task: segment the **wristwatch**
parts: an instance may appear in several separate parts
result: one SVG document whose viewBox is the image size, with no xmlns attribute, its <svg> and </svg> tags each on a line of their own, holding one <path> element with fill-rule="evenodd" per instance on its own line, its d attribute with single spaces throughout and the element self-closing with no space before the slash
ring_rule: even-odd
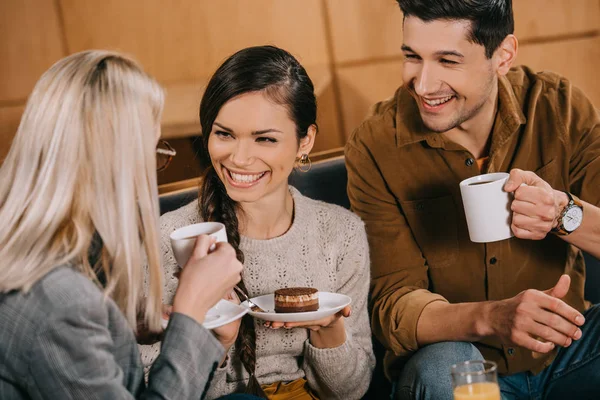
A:
<svg viewBox="0 0 600 400">
<path fill-rule="evenodd" d="M 560 236 L 568 235 L 577 229 L 581 225 L 583 217 L 583 204 L 574 196 L 567 192 L 563 192 L 568 196 L 569 201 L 561 213 L 558 219 L 558 223 L 556 227 L 552 229 L 552 232 Z"/>
</svg>

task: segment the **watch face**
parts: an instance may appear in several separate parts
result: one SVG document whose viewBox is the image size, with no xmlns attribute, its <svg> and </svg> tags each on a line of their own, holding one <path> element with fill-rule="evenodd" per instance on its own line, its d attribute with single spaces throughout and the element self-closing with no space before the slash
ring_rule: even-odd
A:
<svg viewBox="0 0 600 400">
<path fill-rule="evenodd" d="M 572 207 L 567 210 L 562 219 L 562 223 L 564 227 L 567 232 L 571 232 L 578 228 L 581 224 L 583 215 L 583 210 L 579 207 Z"/>
</svg>

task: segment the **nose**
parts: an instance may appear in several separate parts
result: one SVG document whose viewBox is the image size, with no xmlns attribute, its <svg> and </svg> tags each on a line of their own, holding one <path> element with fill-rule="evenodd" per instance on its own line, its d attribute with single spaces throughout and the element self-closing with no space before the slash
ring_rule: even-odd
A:
<svg viewBox="0 0 600 400">
<path fill-rule="evenodd" d="M 425 96 L 429 94 L 435 93 L 437 89 L 437 80 L 434 73 L 433 69 L 430 65 L 422 64 L 420 71 L 416 75 L 414 82 L 414 89 L 417 95 L 421 96 Z"/>
<path fill-rule="evenodd" d="M 231 162 L 235 165 L 241 167 L 247 166 L 251 165 L 254 161 L 254 157 L 251 153 L 251 147 L 243 140 L 238 140 L 235 147 L 231 153 L 230 158 Z"/>
</svg>

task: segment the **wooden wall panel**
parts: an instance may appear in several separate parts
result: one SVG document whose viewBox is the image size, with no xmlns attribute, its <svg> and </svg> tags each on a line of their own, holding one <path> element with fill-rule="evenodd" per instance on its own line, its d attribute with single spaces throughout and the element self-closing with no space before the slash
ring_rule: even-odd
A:
<svg viewBox="0 0 600 400">
<path fill-rule="evenodd" d="M 594 0 L 513 0 L 513 9 L 515 21 L 515 31 L 518 39 L 525 40 L 576 34 L 585 32 L 596 31 L 600 29 L 600 1 Z"/>
<path fill-rule="evenodd" d="M 526 65 L 537 71 L 546 70 L 558 73 L 566 77 L 585 92 L 598 108 L 600 105 L 600 82 L 598 78 L 598 65 L 600 65 L 600 37 L 589 38 L 540 44 L 534 44 L 522 46 L 516 63 Z"/>
<path fill-rule="evenodd" d="M 293 53 L 306 65 L 323 64 L 329 62 L 324 32 L 323 9 L 320 0 L 259 0 L 245 1 L 233 0 L 203 1 L 127 0 L 107 0 L 99 2 L 72 0 L 61 0 L 69 51 L 74 52 L 89 48 L 104 48 L 117 49 L 134 55 L 151 74 L 164 83 L 187 81 L 197 81 L 210 75 L 225 58 L 241 48 L 252 45 L 275 44 Z"/>
<path fill-rule="evenodd" d="M 334 59 L 338 63 L 401 55 L 400 48 L 402 44 L 402 14 L 396 0 L 323 0 L 327 3 L 328 17 L 330 22 Z"/>
<path fill-rule="evenodd" d="M 330 84 L 325 87 L 317 98 L 318 110 L 317 122 L 319 129 L 312 152 L 317 152 L 331 149 L 343 146 L 346 140 L 341 130 L 338 117 L 339 113 L 334 87 Z"/>
<path fill-rule="evenodd" d="M 342 106 L 342 114 L 345 126 L 345 134 L 347 139 L 354 129 L 363 121 L 371 106 L 377 102 L 384 100 L 393 95 L 396 90 L 402 83 L 402 61 L 394 61 L 392 62 L 384 62 L 358 66 L 341 68 L 337 70 L 338 78 L 340 86 L 340 94 Z"/>
<path fill-rule="evenodd" d="M 12 106 L 8 107 L 0 107 L 0 164 L 8 152 L 13 138 L 17 130 L 24 107 L 22 106 Z"/>
<path fill-rule="evenodd" d="M 382 0 L 367 2 L 360 0 L 326 0 L 332 35 L 334 60 L 340 63 L 401 55 L 400 47 L 402 42 L 402 15 L 395 0 Z M 596 0 L 578 0 L 577 4 L 571 0 L 514 0 L 515 31 L 519 39 L 524 40 L 538 39 L 550 36 L 572 35 L 600 30 L 600 2 Z"/>
<path fill-rule="evenodd" d="M 5 154 L 18 124 L 25 100 L 40 75 L 54 62 L 67 54 L 90 48 L 116 49 L 132 55 L 166 87 L 167 99 L 163 121 L 163 137 L 179 138 L 199 134 L 198 105 L 207 79 L 224 58 L 241 48 L 252 45 L 272 43 L 291 51 L 305 66 L 314 81 L 318 100 L 320 133 L 315 146 L 315 152 L 341 146 L 374 103 L 389 97 L 401 83 L 401 67 L 402 15 L 395 0 L 107 0 L 100 2 L 73 0 L 0 0 L 0 115 L 0 158 Z M 600 62 L 600 0 L 513 0 L 517 35 L 522 43 L 517 61 L 539 70 L 552 70 L 566 76 L 579 86 L 600 106 L 600 81 L 595 81 L 596 67 Z"/>
<path fill-rule="evenodd" d="M 162 124 L 162 137 L 166 139 L 186 137 L 200 133 L 199 112 L 199 105 L 207 82 L 203 81 L 196 83 L 176 83 L 165 86 L 165 107 L 163 111 Z"/>
<path fill-rule="evenodd" d="M 59 20 L 53 0 L 1 0 L 0 5 L 0 67 L 0 102 L 9 103 L 23 102 L 30 92 L 42 73 L 60 58 L 64 56 L 62 40 L 59 24 Z"/>
<path fill-rule="evenodd" d="M 317 99 L 317 122 L 319 129 L 312 152 L 328 150 L 334 148 L 343 146 L 346 141 L 339 125 L 339 111 L 336 99 L 336 93 L 333 83 L 332 74 L 329 66 L 307 67 L 307 72 L 313 82 Z"/>
</svg>

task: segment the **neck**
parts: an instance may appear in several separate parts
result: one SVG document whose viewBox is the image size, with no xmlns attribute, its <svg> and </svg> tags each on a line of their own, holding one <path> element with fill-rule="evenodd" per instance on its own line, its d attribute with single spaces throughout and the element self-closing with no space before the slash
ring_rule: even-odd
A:
<svg viewBox="0 0 600 400">
<path fill-rule="evenodd" d="M 286 184 L 281 189 L 255 202 L 240 204 L 242 212 L 238 216 L 240 223 L 240 232 L 245 236 L 254 239 L 264 240 L 274 238 L 283 235 L 290 227 L 293 221 L 294 207 L 294 200 Z"/>
<path fill-rule="evenodd" d="M 462 146 L 472 154 L 477 159 L 487 156 L 489 152 L 490 142 L 492 131 L 498 108 L 498 84 L 496 83 L 489 97 L 474 116 L 460 125 L 444 133 L 448 139 Z"/>
</svg>

